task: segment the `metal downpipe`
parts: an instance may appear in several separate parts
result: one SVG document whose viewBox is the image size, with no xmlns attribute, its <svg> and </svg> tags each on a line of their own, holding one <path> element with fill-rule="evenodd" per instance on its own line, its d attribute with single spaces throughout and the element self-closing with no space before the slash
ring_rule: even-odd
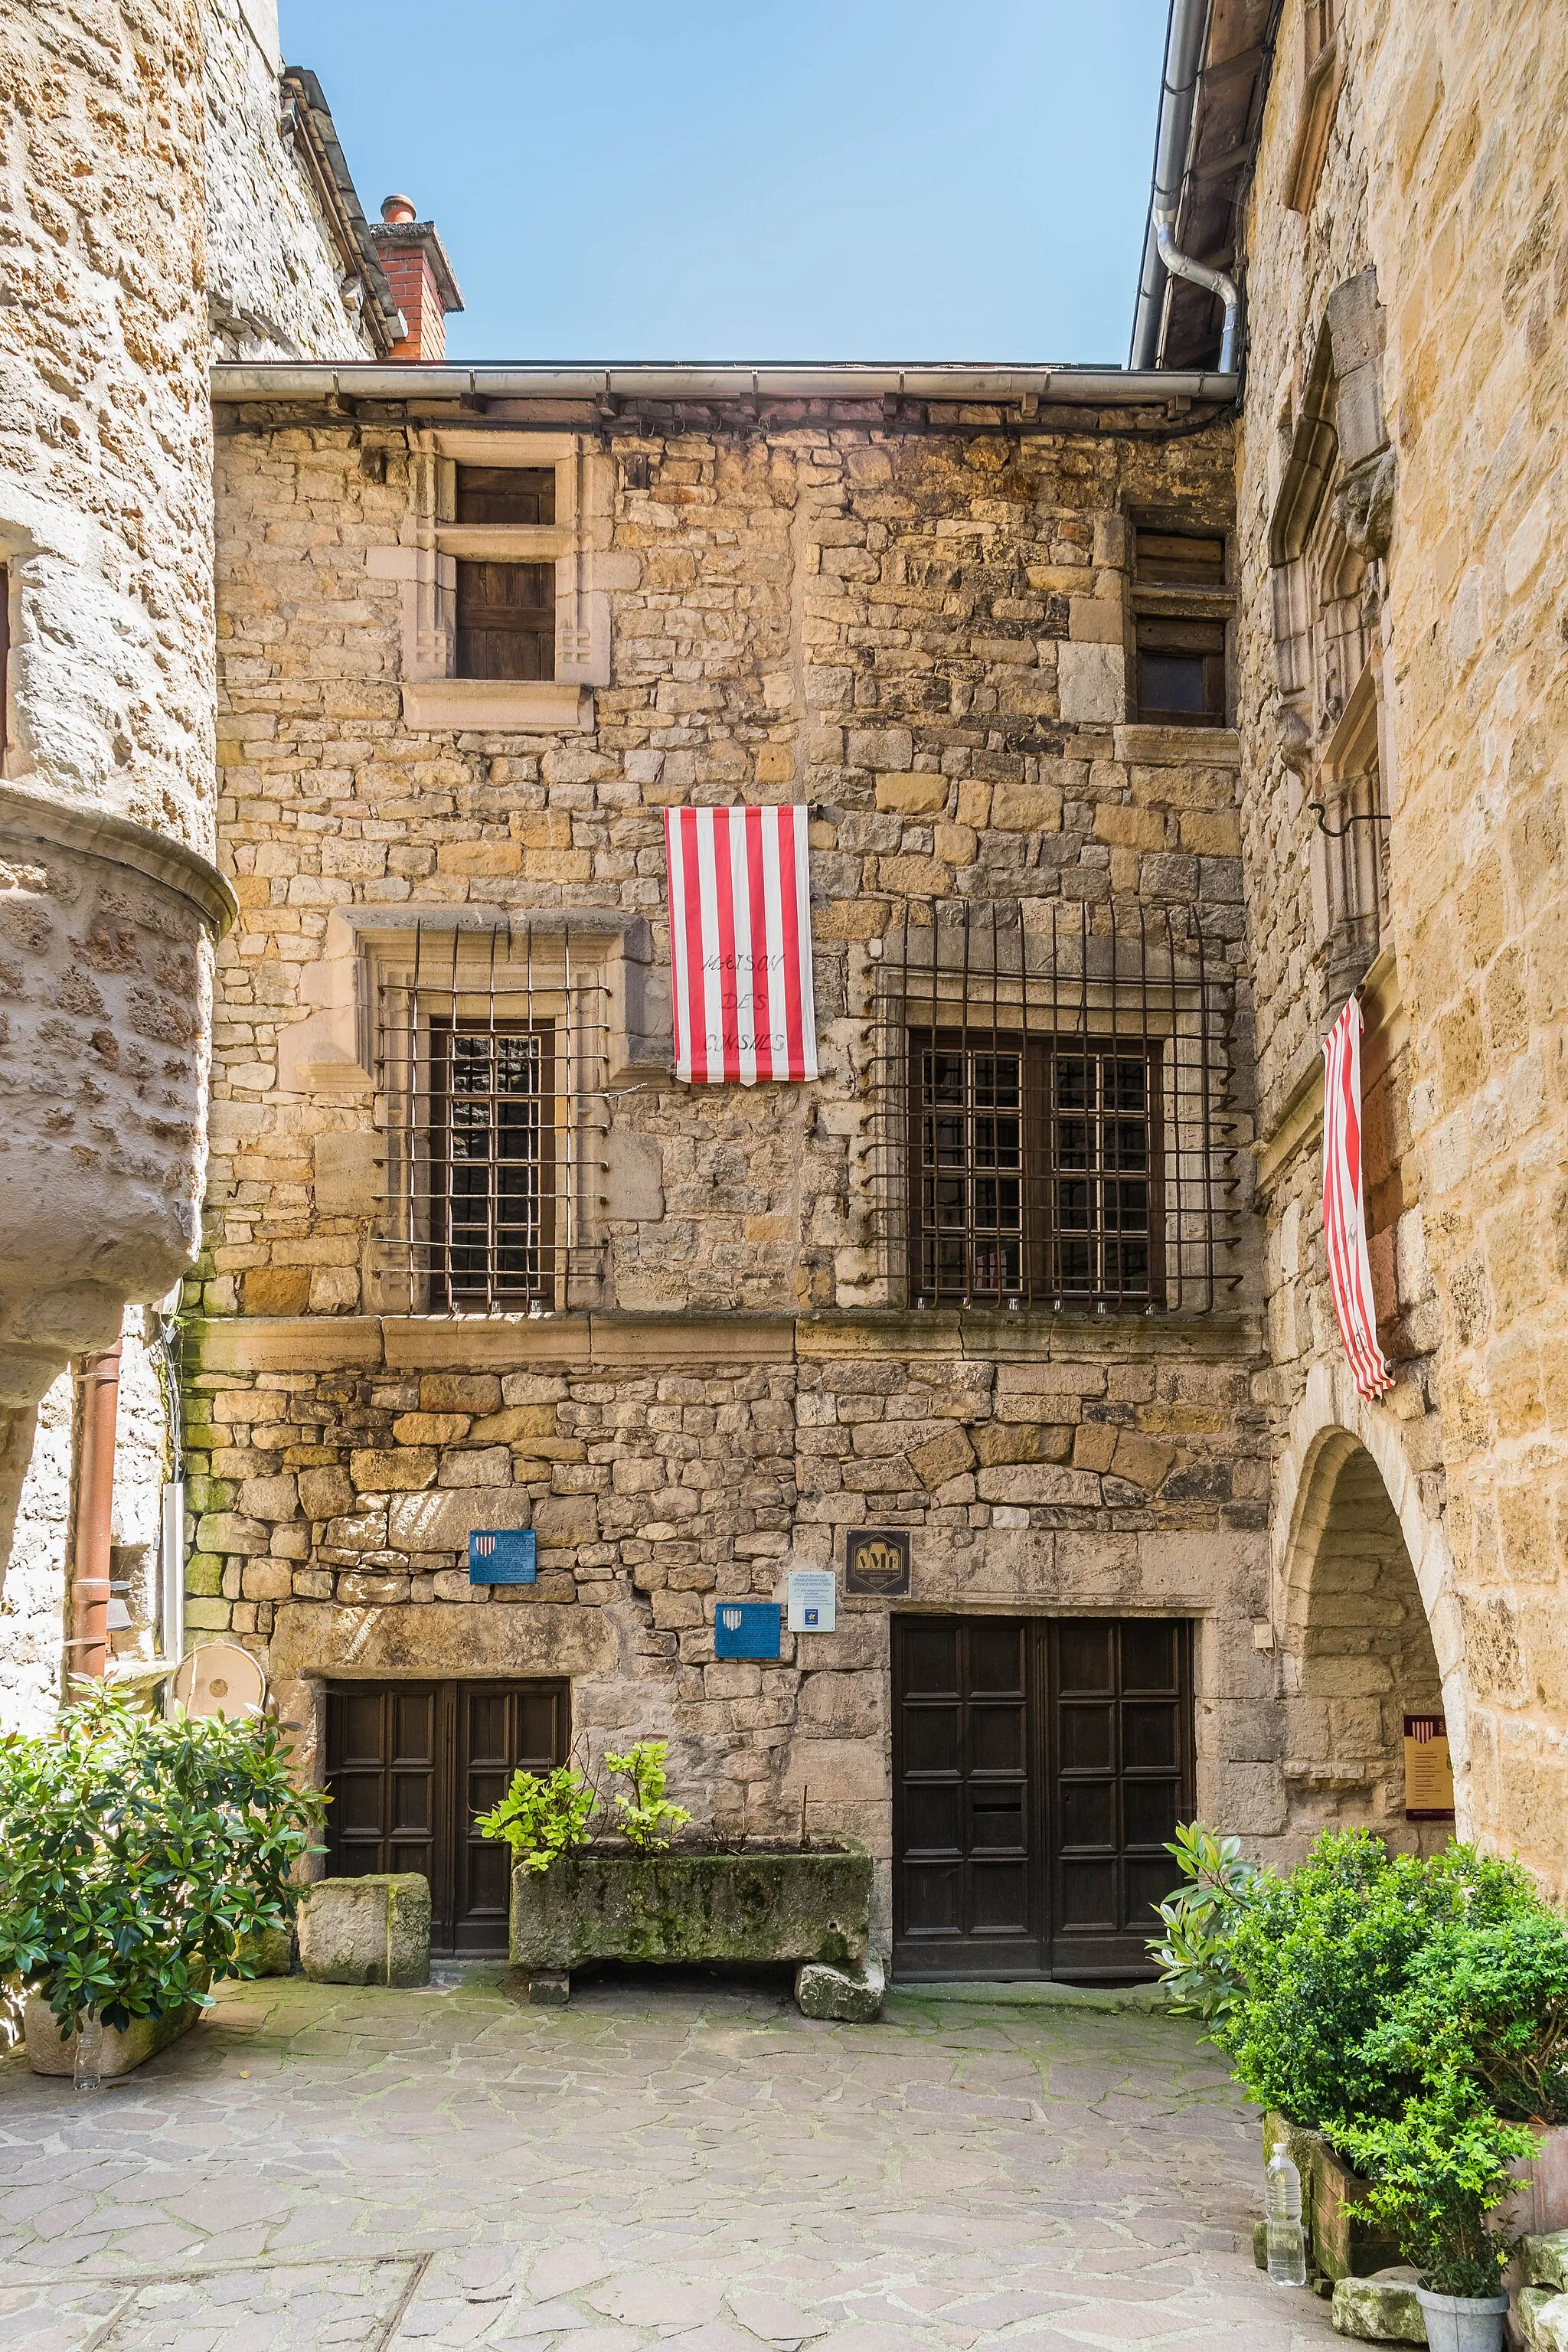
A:
<svg viewBox="0 0 1568 2352">
<path fill-rule="evenodd" d="M 110 1652 L 108 1620 L 110 1588 L 114 1471 L 121 1344 L 118 1339 L 111 1348 L 86 1358 L 80 1378 L 82 1395 L 76 1525 L 70 1587 L 71 1630 L 67 1647 L 67 1698 L 71 1680 L 105 1675 Z"/>
</svg>

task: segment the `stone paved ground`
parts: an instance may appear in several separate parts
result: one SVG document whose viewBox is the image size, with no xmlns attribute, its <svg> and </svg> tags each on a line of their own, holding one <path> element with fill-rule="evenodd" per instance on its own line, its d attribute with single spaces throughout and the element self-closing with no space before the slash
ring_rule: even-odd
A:
<svg viewBox="0 0 1568 2352">
<path fill-rule="evenodd" d="M 287 1979 L 226 1988 L 213 2014 L 127 2084 L 92 2098 L 0 2059 L 0 2346 L 7 2352 L 379 2352 L 391 2346 L 449 2352 L 956 2352 L 1015 2343 L 1042 2352 L 1133 2344 L 1289 2352 L 1330 2338 L 1327 2306 L 1268 2284 L 1250 2260 L 1250 2220 L 1259 2191 L 1257 2122 L 1187 2023 L 1161 2018 L 900 1995 L 875 2028 L 811 2024 L 773 1988 L 643 1981 L 579 1989 L 567 2012 L 514 2007 L 497 1971 L 478 1970 L 426 1992 L 350 1991 Z"/>
</svg>

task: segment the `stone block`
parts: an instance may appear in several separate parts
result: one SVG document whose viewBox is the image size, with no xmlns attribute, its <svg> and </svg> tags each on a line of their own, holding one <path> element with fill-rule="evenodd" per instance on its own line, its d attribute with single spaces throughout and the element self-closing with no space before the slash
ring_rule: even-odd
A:
<svg viewBox="0 0 1568 2352">
<path fill-rule="evenodd" d="M 1120 1433 L 1111 1463 L 1116 1475 L 1152 1493 L 1157 1489 L 1169 1471 L 1176 1456 L 1176 1445 L 1168 1440 L 1150 1438 L 1124 1429 Z"/>
<path fill-rule="evenodd" d="M 1557 2293 L 1568 2292 L 1568 2228 L 1546 2233 L 1528 2235 L 1523 2239 L 1521 2249 L 1521 2260 L 1526 2279 L 1532 2285 L 1551 2288 Z"/>
<path fill-rule="evenodd" d="M 1394 2267 L 1366 2277 L 1345 2277 L 1337 2281 L 1333 2289 L 1331 2324 L 1335 2333 L 1354 2340 L 1423 2345 L 1428 2341 L 1425 2319 L 1415 2294 L 1416 2272 L 1408 2267 Z"/>
<path fill-rule="evenodd" d="M 192 2002 L 163 2018 L 134 2019 L 125 2029 L 103 2028 L 100 2063 L 103 2079 L 116 2079 L 127 2074 L 166 2048 L 196 2023 L 202 2014 L 201 2005 Z M 30 1990 L 23 2006 L 23 2027 L 30 2070 L 40 2075 L 70 2076 L 75 2069 L 75 2037 L 63 2035 L 47 2000 L 41 1991 Z"/>
<path fill-rule="evenodd" d="M 436 1476 L 437 1456 L 433 1449 L 424 1446 L 354 1450 L 350 1456 L 350 1474 L 356 1488 L 362 1493 L 418 1490 L 429 1486 Z"/>
<path fill-rule="evenodd" d="M 966 1431 L 957 1427 L 911 1450 L 909 1459 L 917 1475 L 928 1490 L 935 1489 L 950 1479 L 964 1473 L 974 1465 L 975 1452 Z"/>
<path fill-rule="evenodd" d="M 500 1379 L 491 1374 L 426 1373 L 420 1381 L 420 1407 L 426 1412 L 492 1412 L 499 1410 L 502 1401 Z"/>
<path fill-rule="evenodd" d="M 315 1882 L 301 1906 L 298 1924 L 300 1957 L 304 1974 L 313 1981 L 358 1985 L 420 1986 L 429 1982 L 431 1903 L 429 1882 L 417 1872 Z"/>
<path fill-rule="evenodd" d="M 1059 709 L 1063 720 L 1082 724 L 1117 724 L 1125 718 L 1126 656 L 1121 645 L 1067 641 L 1060 646 L 1058 653 Z"/>
<path fill-rule="evenodd" d="M 598 1540 L 597 1506 L 591 1497 L 553 1497 L 542 1501 L 533 1511 L 533 1521 L 541 1549 L 567 1549 Z"/>
<path fill-rule="evenodd" d="M 353 1512 L 355 1497 L 353 1486 L 345 1468 L 334 1466 L 300 1471 L 298 1480 L 300 1507 L 313 1520 L 323 1520 L 347 1517 Z"/>
<path fill-rule="evenodd" d="M 858 2023 L 876 2021 L 880 2016 L 885 1991 L 885 1972 L 880 1959 L 869 1953 L 860 1965 L 807 1961 L 797 1971 L 794 1996 L 802 2014 L 812 2019 Z"/>
<path fill-rule="evenodd" d="M 872 1859 L 858 1850 L 752 1854 L 588 1854 L 557 1860 L 543 1873 L 513 1870 L 510 1954 L 514 1964 L 531 1970 L 563 1970 L 594 1958 L 664 1962 L 860 1960 L 868 1946 Z"/>
<path fill-rule="evenodd" d="M 1518 2297 L 1518 2319 L 1528 2352 L 1568 2352 L 1568 2294 L 1555 2294 L 1544 2289 L 1525 2287 Z"/>
<path fill-rule="evenodd" d="M 195 1538 L 198 1551 L 217 1555 L 266 1553 L 269 1545 L 269 1529 L 259 1521 L 239 1513 L 224 1512 L 206 1515 L 198 1521 Z"/>
</svg>

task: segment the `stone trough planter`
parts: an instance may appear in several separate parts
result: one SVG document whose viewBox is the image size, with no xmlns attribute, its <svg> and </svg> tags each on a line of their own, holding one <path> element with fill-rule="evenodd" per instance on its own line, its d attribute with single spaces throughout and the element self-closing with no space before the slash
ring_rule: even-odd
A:
<svg viewBox="0 0 1568 2352">
<path fill-rule="evenodd" d="M 121 2079 L 166 2048 L 195 2024 L 203 2013 L 200 2003 L 192 2003 L 161 2019 L 135 2019 L 124 2029 L 103 2027 L 101 2040 L 101 2078 L 106 2081 Z M 41 1991 L 29 1991 L 24 2006 L 24 2034 L 29 2067 L 34 2074 L 53 2076 L 72 2076 L 75 2063 L 75 2037 L 63 2035 L 48 2001 Z"/>
<path fill-rule="evenodd" d="M 649 1856 L 623 1852 L 591 1853 L 557 1860 L 543 1874 L 514 1869 L 510 1906 L 510 1957 L 515 1968 L 529 1976 L 531 1998 L 563 2000 L 572 1969 L 597 1960 L 647 1963 L 795 1963 L 796 1994 L 807 2014 L 868 2019 L 880 2009 L 881 1970 L 867 1961 L 872 1878 L 871 1857 L 856 1848 L 730 1853 L 672 1852 Z"/>
</svg>

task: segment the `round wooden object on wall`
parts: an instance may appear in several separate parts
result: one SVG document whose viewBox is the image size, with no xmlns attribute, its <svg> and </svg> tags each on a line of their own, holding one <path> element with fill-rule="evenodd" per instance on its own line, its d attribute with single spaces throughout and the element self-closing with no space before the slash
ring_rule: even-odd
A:
<svg viewBox="0 0 1568 2352">
<path fill-rule="evenodd" d="M 260 1711 L 266 1696 L 266 1675 L 253 1654 L 232 1643 L 214 1642 L 200 1646 L 184 1658 L 174 1677 L 174 1696 L 192 1717 L 225 1716 L 233 1718 Z"/>
</svg>

